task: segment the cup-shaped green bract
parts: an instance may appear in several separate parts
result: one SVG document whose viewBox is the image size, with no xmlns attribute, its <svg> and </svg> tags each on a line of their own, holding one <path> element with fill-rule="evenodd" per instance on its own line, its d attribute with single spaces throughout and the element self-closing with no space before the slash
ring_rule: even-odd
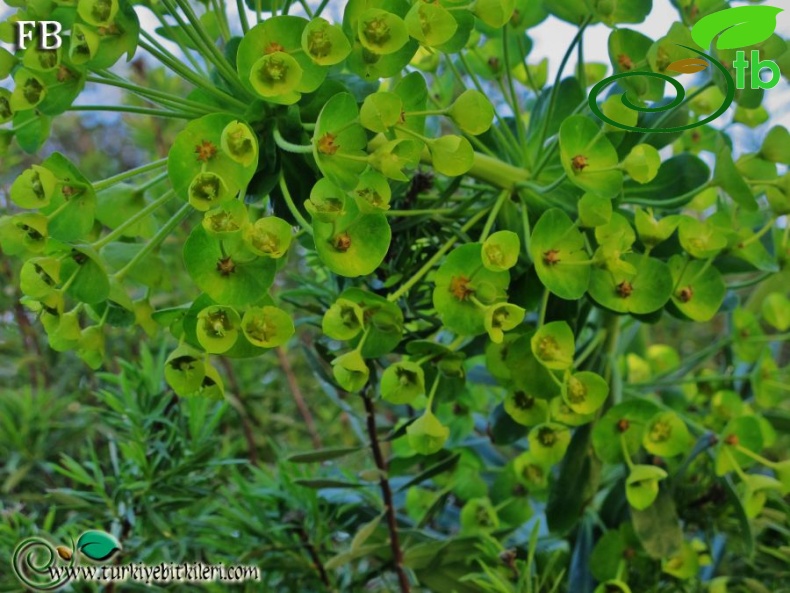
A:
<svg viewBox="0 0 790 593">
<path fill-rule="evenodd" d="M 72 33 L 70 39 L 69 54 L 69 58 L 73 64 L 78 66 L 92 60 L 97 54 L 100 43 L 100 37 L 98 33 L 89 27 L 79 23 L 75 23 L 72 27 Z"/>
<path fill-rule="evenodd" d="M 555 423 L 546 422 L 535 426 L 529 432 L 528 437 L 530 452 L 534 455 L 535 459 L 548 465 L 553 465 L 562 460 L 570 443 L 571 435 L 568 427 Z"/>
<path fill-rule="evenodd" d="M 44 101 L 48 94 L 48 89 L 46 84 L 41 76 L 25 68 L 19 68 L 14 75 L 14 81 L 15 85 L 10 98 L 9 102 L 11 110 L 15 112 L 32 109 L 38 106 Z"/>
<path fill-rule="evenodd" d="M 489 130 L 494 118 L 494 109 L 489 99 L 482 92 L 472 89 L 462 92 L 449 108 L 447 114 L 463 132 L 473 135 L 479 135 Z"/>
<path fill-rule="evenodd" d="M 330 66 L 341 63 L 351 53 L 351 45 L 340 27 L 331 23 L 319 17 L 312 20 L 305 26 L 301 40 L 301 46 L 305 53 L 317 64 L 323 66 Z"/>
<path fill-rule="evenodd" d="M 409 40 L 409 33 L 405 22 L 400 16 L 379 8 L 369 8 L 359 15 L 357 26 L 358 38 L 363 47 L 374 54 L 381 55 L 386 55 L 394 53 L 401 49 Z"/>
<path fill-rule="evenodd" d="M 473 11 L 475 15 L 487 25 L 496 29 L 503 27 L 512 19 L 516 4 L 516 0 L 477 0 L 473 6 Z"/>
<path fill-rule="evenodd" d="M 431 455 L 441 450 L 446 442 L 450 432 L 448 427 L 444 426 L 429 409 L 425 409 L 424 414 L 407 426 L 407 436 L 408 442 L 412 449 L 418 453 L 424 455 Z"/>
<path fill-rule="evenodd" d="M 215 173 L 209 172 L 203 172 L 197 174 L 193 179 L 188 188 L 188 195 L 189 203 L 196 209 L 202 211 L 207 211 L 232 197 L 223 178 Z"/>
<path fill-rule="evenodd" d="M 520 251 L 520 240 L 517 234 L 511 231 L 502 230 L 504 231 L 498 231 L 489 236 L 483 243 L 482 253 L 481 251 L 483 265 L 488 269 L 494 271 L 504 271 L 509 269 L 516 265 Z"/>
<path fill-rule="evenodd" d="M 669 267 L 662 260 L 633 253 L 629 253 L 605 267 L 597 267 L 593 268 L 589 289 L 590 296 L 602 306 L 619 313 L 647 314 L 659 310 L 669 301 L 672 291 L 672 278 Z"/>
<path fill-rule="evenodd" d="M 10 189 L 10 198 L 18 207 L 28 209 L 39 209 L 48 206 L 53 196 L 58 182 L 55 176 L 49 169 L 34 164 L 15 179 Z"/>
<path fill-rule="evenodd" d="M 230 158 L 244 167 L 249 167 L 250 165 L 257 164 L 258 158 L 258 142 L 256 137 L 251 128 L 245 123 L 238 121 L 234 121 L 227 124 L 221 133 L 220 142 L 220 146 L 223 152 Z"/>
<path fill-rule="evenodd" d="M 643 446 L 649 453 L 663 457 L 672 457 L 688 451 L 691 442 L 689 433 L 685 424 L 675 412 L 666 411 L 655 415 L 646 425 L 643 440 Z"/>
<path fill-rule="evenodd" d="M 644 184 L 653 180 L 656 176 L 661 165 L 661 159 L 657 149 L 651 145 L 645 144 L 639 144 L 634 146 L 623 162 L 623 167 L 628 175 L 640 184 Z"/>
<path fill-rule="evenodd" d="M 571 116 L 564 121 L 560 128 L 560 157 L 565 172 L 571 182 L 586 191 L 612 198 L 620 192 L 623 182 L 622 172 L 617 169 L 619 159 L 615 149 L 605 135 L 600 135 L 598 127 L 594 121 L 585 116 Z"/>
<path fill-rule="evenodd" d="M 267 293 L 274 279 L 276 263 L 272 258 L 254 256 L 242 242 L 223 241 L 219 236 L 208 233 L 202 225 L 196 225 L 184 245 L 183 253 L 186 269 L 195 284 L 216 303 L 240 308 L 260 301 L 262 295 Z"/>
<path fill-rule="evenodd" d="M 76 166 L 59 153 L 54 153 L 42 162 L 42 167 L 52 172 L 58 181 L 52 194 L 49 205 L 41 209 L 41 213 L 49 216 L 49 233 L 52 238 L 66 242 L 77 242 L 84 241 L 93 230 L 94 226 L 96 205 L 96 196 L 89 181 L 79 170 Z"/>
<path fill-rule="evenodd" d="M 701 259 L 705 259 L 716 256 L 719 252 L 727 246 L 727 240 L 724 234 L 719 231 L 710 221 L 701 221 L 695 218 L 688 216 L 682 216 L 679 222 L 678 230 L 680 243 L 684 250 L 694 257 Z"/>
<path fill-rule="evenodd" d="M 380 91 L 366 97 L 360 109 L 360 123 L 366 128 L 374 132 L 385 133 L 392 127 L 401 122 L 403 109 L 403 101 L 398 95 L 392 92 Z"/>
<path fill-rule="evenodd" d="M 635 399 L 625 401 L 610 408 L 602 418 L 595 423 L 592 436 L 593 446 L 597 456 L 604 462 L 614 464 L 627 462 L 623 456 L 623 446 L 621 439 L 625 442 L 625 448 L 630 456 L 635 455 L 641 448 L 646 423 L 659 411 L 658 405 L 648 400 L 642 399 Z"/>
<path fill-rule="evenodd" d="M 499 303 L 488 306 L 485 310 L 484 326 L 491 340 L 497 343 L 501 343 L 504 338 L 504 332 L 514 329 L 520 325 L 524 319 L 525 311 L 522 307 L 508 303 Z"/>
<path fill-rule="evenodd" d="M 340 387 L 345 390 L 351 392 L 359 392 L 369 380 L 370 371 L 361 354 L 358 350 L 353 350 L 333 359 L 332 364 L 333 376 Z"/>
<path fill-rule="evenodd" d="M 37 213 L 21 213 L 16 215 L 0 217 L 0 247 L 5 255 L 19 255 L 27 253 L 39 253 L 44 250 L 48 236 L 48 222 L 47 217 Z"/>
<path fill-rule="evenodd" d="M 295 92 L 301 81 L 303 74 L 302 68 L 293 56 L 280 50 L 260 57 L 252 66 L 249 80 L 253 88 L 261 97 L 266 98 L 288 95 Z"/>
<path fill-rule="evenodd" d="M 200 344 L 209 354 L 220 354 L 226 352 L 232 348 L 238 338 L 241 319 L 239 315 L 233 308 L 225 306 L 212 306 L 204 309 L 198 314 L 197 337 Z"/>
<path fill-rule="evenodd" d="M 424 45 L 437 47 L 451 40 L 458 29 L 458 24 L 452 13 L 439 4 L 429 3 L 421 1 L 413 4 L 404 20 L 410 35 Z"/>
<path fill-rule="evenodd" d="M 751 518 L 757 517 L 762 511 L 767 501 L 770 492 L 782 493 L 783 487 L 782 482 L 776 479 L 766 475 L 754 474 L 748 474 L 743 483 L 743 505 L 747 516 Z"/>
<path fill-rule="evenodd" d="M 463 175 L 469 171 L 474 163 L 474 150 L 469 142 L 465 137 L 453 135 L 446 135 L 429 142 L 429 149 L 431 153 L 433 165 L 436 171 L 445 175 L 454 177 Z"/>
<path fill-rule="evenodd" d="M 563 321 L 556 321 L 544 325 L 538 329 L 531 339 L 532 351 L 538 361 L 549 369 L 556 370 L 564 370 L 572 367 L 575 348 L 575 341 L 573 333 L 569 325 Z"/>
<path fill-rule="evenodd" d="M 346 192 L 328 179 L 322 177 L 316 183 L 311 190 L 310 197 L 304 204 L 306 209 L 311 215 L 314 220 L 326 223 L 332 223 L 345 212 L 345 205 L 347 198 Z"/>
<path fill-rule="evenodd" d="M 392 192 L 388 180 L 384 175 L 373 169 L 368 169 L 360 176 L 358 186 L 354 189 L 354 193 L 358 198 L 357 205 L 362 213 L 381 213 L 381 211 L 389 209 L 389 203 L 391 199 Z"/>
<path fill-rule="evenodd" d="M 726 283 L 717 268 L 701 260 L 689 260 L 680 255 L 676 255 L 669 259 L 669 269 L 673 280 L 672 305 L 684 316 L 695 321 L 702 322 L 710 320 L 719 310 L 724 301 L 727 291 Z"/>
<path fill-rule="evenodd" d="M 770 325 L 780 332 L 783 332 L 790 328 L 790 301 L 785 294 L 778 292 L 774 292 L 767 295 L 764 299 L 761 308 L 764 320 Z"/>
<path fill-rule="evenodd" d="M 61 277 L 68 280 L 66 293 L 81 302 L 88 304 L 100 304 L 110 296 L 111 287 L 104 260 L 88 244 L 73 249 L 67 258 L 62 260 Z"/>
<path fill-rule="evenodd" d="M 680 222 L 680 218 L 676 215 L 665 216 L 659 220 L 654 217 L 652 211 L 646 211 L 638 207 L 635 211 L 635 227 L 643 244 L 651 248 L 667 240 L 674 233 Z"/>
<path fill-rule="evenodd" d="M 597 374 L 586 370 L 570 375 L 563 388 L 562 395 L 565 402 L 575 413 L 584 415 L 593 414 L 602 406 L 608 396 L 609 387 L 605 380 Z"/>
<path fill-rule="evenodd" d="M 748 467 L 754 463 L 754 459 L 746 453 L 742 453 L 738 448 L 744 448 L 754 453 L 759 454 L 765 444 L 763 434 L 758 417 L 746 415 L 735 418 L 729 422 L 722 432 L 717 447 L 714 467 L 716 475 L 721 476 L 733 471 L 738 467 Z"/>
<path fill-rule="evenodd" d="M 82 19 L 89 24 L 98 27 L 110 25 L 113 21 L 119 9 L 119 0 L 78 0 L 77 7 L 77 12 Z"/>
<path fill-rule="evenodd" d="M 611 219 L 613 210 L 611 199 L 587 191 L 580 199 L 577 205 L 580 224 L 584 227 L 593 228 L 607 224 Z"/>
<path fill-rule="evenodd" d="M 42 324 L 47 332 L 48 341 L 51 348 L 58 352 L 64 352 L 77 349 L 82 335 L 82 330 L 79 317 L 79 311 L 74 310 L 60 315 L 53 315 L 45 312 L 41 317 Z"/>
<path fill-rule="evenodd" d="M 251 344 L 263 348 L 273 348 L 285 345 L 295 332 L 293 319 L 286 311 L 274 306 L 265 306 L 261 307 L 251 307 L 245 313 L 241 321 L 241 327 L 244 335 Z"/>
<path fill-rule="evenodd" d="M 181 345 L 169 355 L 165 363 L 165 378 L 168 384 L 179 397 L 189 396 L 200 389 L 206 376 L 205 354 L 198 351 L 188 345 Z"/>
<path fill-rule="evenodd" d="M 643 510 L 651 506 L 657 497 L 659 490 L 659 481 L 667 477 L 667 472 L 659 467 L 651 465 L 633 465 L 626 481 L 626 497 L 631 507 L 637 510 Z"/>
<path fill-rule="evenodd" d="M 368 291 L 358 288 L 350 288 L 341 293 L 340 298 L 357 304 L 362 309 L 362 316 L 365 332 L 365 338 L 361 345 L 361 352 L 364 358 L 378 358 L 394 350 L 402 339 L 404 322 L 403 313 L 397 304 L 390 302 L 385 298 Z"/>
<path fill-rule="evenodd" d="M 518 482 L 522 484 L 531 491 L 542 491 L 547 489 L 550 472 L 549 466 L 543 461 L 538 459 L 532 451 L 527 451 L 517 456 L 513 461 L 514 471 Z"/>
<path fill-rule="evenodd" d="M 368 167 L 366 150 L 367 144 L 367 136 L 364 128 L 358 123 L 359 111 L 356 101 L 350 93 L 337 93 L 324 106 L 317 120 L 313 138 L 314 156 L 319 168 L 325 177 L 341 188 L 348 191 L 353 190 L 358 183 L 359 175 Z"/>
<path fill-rule="evenodd" d="M 390 245 L 391 230 L 384 214 L 361 212 L 358 204 L 361 199 L 353 196 L 347 200 L 344 213 L 334 223 L 326 223 L 313 219 L 314 238 L 317 252 L 323 263 L 331 270 L 337 274 L 348 277 L 356 277 L 371 274 L 382 262 Z"/>
<path fill-rule="evenodd" d="M 301 98 L 301 94 L 313 92 L 319 87 L 326 77 L 326 68 L 315 61 L 313 56 L 302 48 L 303 37 L 308 26 L 308 21 L 300 17 L 285 15 L 270 18 L 250 29 L 244 36 L 239 44 L 236 56 L 236 66 L 243 84 L 267 101 L 279 104 L 289 105 L 295 103 Z"/>
<path fill-rule="evenodd" d="M 385 143 L 378 147 L 370 157 L 370 165 L 379 171 L 388 178 L 400 181 L 407 181 L 411 178 L 404 172 L 404 168 L 414 168 L 419 161 L 424 145 L 421 141 L 414 139 L 396 139 Z"/>
<path fill-rule="evenodd" d="M 244 235 L 244 242 L 252 252 L 260 255 L 277 259 L 284 256 L 290 246 L 293 234 L 291 225 L 283 219 L 273 216 L 268 216 L 260 219 L 246 228 Z"/>
<path fill-rule="evenodd" d="M 93 370 L 98 370 L 102 365 L 104 361 L 105 351 L 105 338 L 103 329 L 99 324 L 85 328 L 82 332 L 76 348 L 77 355 Z"/>
<path fill-rule="evenodd" d="M 489 532 L 498 528 L 500 523 L 496 511 L 489 498 L 485 497 L 469 499 L 460 511 L 460 519 L 461 533 L 471 534 Z"/>
<path fill-rule="evenodd" d="M 23 56 L 22 65 L 31 70 L 41 72 L 46 72 L 54 70 L 61 64 L 61 49 L 45 49 L 39 48 L 37 44 L 29 45 Z"/>
<path fill-rule="evenodd" d="M 486 332 L 486 309 L 479 306 L 478 302 L 486 306 L 504 301 L 510 278 L 508 271 L 496 272 L 484 268 L 481 260 L 482 244 L 468 244 L 457 248 L 451 252 L 436 273 L 435 280 L 436 285 L 433 294 L 433 303 L 446 328 L 461 335 L 478 335 Z"/>
<path fill-rule="evenodd" d="M 507 393 L 503 403 L 504 408 L 508 415 L 517 423 L 526 426 L 533 426 L 541 423 L 547 420 L 548 412 L 548 405 L 545 399 L 539 399 L 520 389 L 515 389 Z"/>
<path fill-rule="evenodd" d="M 225 199 L 235 197 L 243 187 L 247 186 L 256 170 L 259 159 L 253 158 L 248 161 L 239 156 L 246 153 L 244 148 L 245 142 L 243 136 L 240 145 L 236 147 L 236 155 L 223 148 L 223 134 L 225 138 L 225 143 L 232 142 L 226 133 L 231 133 L 246 124 L 227 114 L 215 113 L 190 121 L 184 129 L 178 133 L 168 154 L 168 174 L 174 190 L 178 196 L 185 200 L 192 198 L 190 187 L 200 174 L 212 174 L 220 177 L 225 187 L 220 198 Z M 218 206 L 217 200 L 202 199 L 195 196 L 196 202 L 205 210 Z M 252 138 L 252 149 L 257 155 L 257 143 Z M 205 180 L 211 184 L 214 178 L 209 175 Z"/>
<path fill-rule="evenodd" d="M 208 234 L 213 235 L 222 239 L 230 239 L 238 236 L 249 226 L 249 222 L 247 209 L 243 202 L 239 200 L 227 200 L 215 208 L 206 212 L 203 218 L 202 225 Z"/>
<path fill-rule="evenodd" d="M 684 541 L 677 552 L 666 558 L 662 559 L 662 571 L 673 576 L 677 579 L 688 580 L 697 576 L 700 570 L 699 555 L 695 549 L 693 542 Z M 712 587 L 710 591 L 715 591 Z"/>
<path fill-rule="evenodd" d="M 327 310 L 324 315 L 322 321 L 322 330 L 324 334 L 333 339 L 345 341 L 355 338 L 362 330 L 364 326 L 364 314 L 362 308 L 356 303 L 348 299 L 338 298 Z"/>
<path fill-rule="evenodd" d="M 545 367 L 533 354 L 531 343 L 534 332 L 529 332 L 514 339 L 507 349 L 505 355 L 504 362 L 509 372 L 512 389 L 523 391 L 533 397 L 548 400 L 560 395 L 560 389 L 557 379 L 551 375 L 555 372 Z"/>
<path fill-rule="evenodd" d="M 536 271 L 540 280 L 549 291 L 563 299 L 570 300 L 580 299 L 588 289 L 590 278 L 589 256 L 586 251 L 584 235 L 579 231 L 566 213 L 559 209 L 551 209 L 543 213 L 534 228 L 531 239 L 531 250 L 533 254 Z"/>
<path fill-rule="evenodd" d="M 401 361 L 393 364 L 386 368 L 382 375 L 380 388 L 382 399 L 394 404 L 409 404 L 425 392 L 425 384 L 424 371 L 417 363 L 409 361 Z"/>
<path fill-rule="evenodd" d="M 553 421 L 571 427 L 575 427 L 590 423 L 595 419 L 595 414 L 584 414 L 576 412 L 568 405 L 562 397 L 550 400 L 549 405 L 549 409 L 550 415 Z"/>
<path fill-rule="evenodd" d="M 39 300 L 45 299 L 57 289 L 61 281 L 61 260 L 54 257 L 35 257 L 24 262 L 20 271 L 19 280 L 21 290 L 23 294 L 34 299 Z"/>
</svg>

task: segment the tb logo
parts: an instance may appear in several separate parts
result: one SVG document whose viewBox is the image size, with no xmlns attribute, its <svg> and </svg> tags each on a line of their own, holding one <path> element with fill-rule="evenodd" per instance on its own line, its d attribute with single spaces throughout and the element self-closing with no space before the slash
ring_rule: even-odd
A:
<svg viewBox="0 0 790 593">
<path fill-rule="evenodd" d="M 19 49 L 26 49 L 28 41 L 32 41 L 34 37 L 36 29 L 38 29 L 38 49 L 43 50 L 52 50 L 60 48 L 62 44 L 60 33 L 62 29 L 62 25 L 57 21 L 16 21 L 16 44 Z"/>
</svg>

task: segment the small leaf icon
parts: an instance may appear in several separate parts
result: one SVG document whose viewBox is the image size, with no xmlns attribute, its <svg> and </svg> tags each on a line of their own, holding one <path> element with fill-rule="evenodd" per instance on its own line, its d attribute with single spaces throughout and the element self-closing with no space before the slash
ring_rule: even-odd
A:
<svg viewBox="0 0 790 593">
<path fill-rule="evenodd" d="M 687 74 L 688 73 L 696 73 L 708 68 L 708 62 L 700 58 L 687 58 L 671 62 L 666 68 L 667 70 L 675 72 Z"/>
<path fill-rule="evenodd" d="M 78 539 L 76 546 L 80 553 L 95 561 L 101 562 L 107 560 L 116 552 L 120 550 L 120 543 L 111 535 L 105 532 L 99 531 L 86 531 Z"/>
<path fill-rule="evenodd" d="M 717 49 L 733 49 L 745 47 L 763 42 L 773 34 L 777 26 L 776 17 L 783 9 L 770 6 L 740 6 L 713 13 L 702 18 L 694 26 L 692 30 L 693 40 L 704 49 L 708 48 L 716 35 L 721 34 L 716 44 Z"/>
</svg>

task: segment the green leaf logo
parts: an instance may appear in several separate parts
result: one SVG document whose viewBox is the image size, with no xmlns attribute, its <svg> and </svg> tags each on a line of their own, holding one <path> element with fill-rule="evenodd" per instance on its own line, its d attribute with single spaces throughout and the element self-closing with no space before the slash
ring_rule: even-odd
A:
<svg viewBox="0 0 790 593">
<path fill-rule="evenodd" d="M 111 535 L 105 532 L 99 531 L 87 531 L 81 535 L 77 541 L 76 548 L 83 555 L 95 561 L 100 562 L 106 561 L 115 553 L 121 549 L 120 543 Z"/>
<path fill-rule="evenodd" d="M 773 34 L 777 26 L 776 17 L 783 9 L 770 6 L 741 6 L 713 13 L 702 18 L 692 29 L 692 39 L 703 48 L 708 48 L 716 35 L 721 33 L 716 44 L 717 49 L 733 49 L 745 47 L 763 42 Z"/>
</svg>

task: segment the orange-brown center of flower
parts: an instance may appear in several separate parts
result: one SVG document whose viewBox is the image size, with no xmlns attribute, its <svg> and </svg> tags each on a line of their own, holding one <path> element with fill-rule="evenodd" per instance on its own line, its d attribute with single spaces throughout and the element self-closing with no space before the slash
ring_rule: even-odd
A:
<svg viewBox="0 0 790 593">
<path fill-rule="evenodd" d="M 555 249 L 547 250 L 543 255 L 543 260 L 544 264 L 549 265 L 555 265 L 561 261 L 559 257 L 559 251 Z"/>
<path fill-rule="evenodd" d="M 617 57 L 618 64 L 622 69 L 627 71 L 633 69 L 633 63 L 629 55 L 623 54 L 619 54 Z"/>
<path fill-rule="evenodd" d="M 582 171 L 589 165 L 587 157 L 583 155 L 577 155 L 573 157 L 571 164 L 574 172 L 578 173 Z"/>
<path fill-rule="evenodd" d="M 236 265 L 230 257 L 226 257 L 218 260 L 216 267 L 217 271 L 223 276 L 228 276 L 235 272 L 236 268 Z"/>
<path fill-rule="evenodd" d="M 476 292 L 469 286 L 469 278 L 462 276 L 454 276 L 451 280 L 449 290 L 457 300 L 465 301 Z"/>
<path fill-rule="evenodd" d="M 694 293 L 692 286 L 686 286 L 679 291 L 678 296 L 679 300 L 685 303 L 689 302 L 692 298 Z"/>
<path fill-rule="evenodd" d="M 627 281 L 624 281 L 617 285 L 617 292 L 620 297 L 625 298 L 629 297 L 633 292 L 633 287 L 631 283 Z"/>
<path fill-rule="evenodd" d="M 318 141 L 318 151 L 323 154 L 330 155 L 334 155 L 338 151 L 339 147 L 335 142 L 336 136 L 330 133 L 325 133 Z"/>
<path fill-rule="evenodd" d="M 214 157 L 217 152 L 217 146 L 211 142 L 207 140 L 203 140 L 201 143 L 195 146 L 195 153 L 197 156 L 197 160 L 201 162 L 207 162 Z"/>
<path fill-rule="evenodd" d="M 278 52 L 283 52 L 285 48 L 280 44 L 276 42 L 272 42 L 265 48 L 264 53 L 267 55 Z"/>
</svg>

